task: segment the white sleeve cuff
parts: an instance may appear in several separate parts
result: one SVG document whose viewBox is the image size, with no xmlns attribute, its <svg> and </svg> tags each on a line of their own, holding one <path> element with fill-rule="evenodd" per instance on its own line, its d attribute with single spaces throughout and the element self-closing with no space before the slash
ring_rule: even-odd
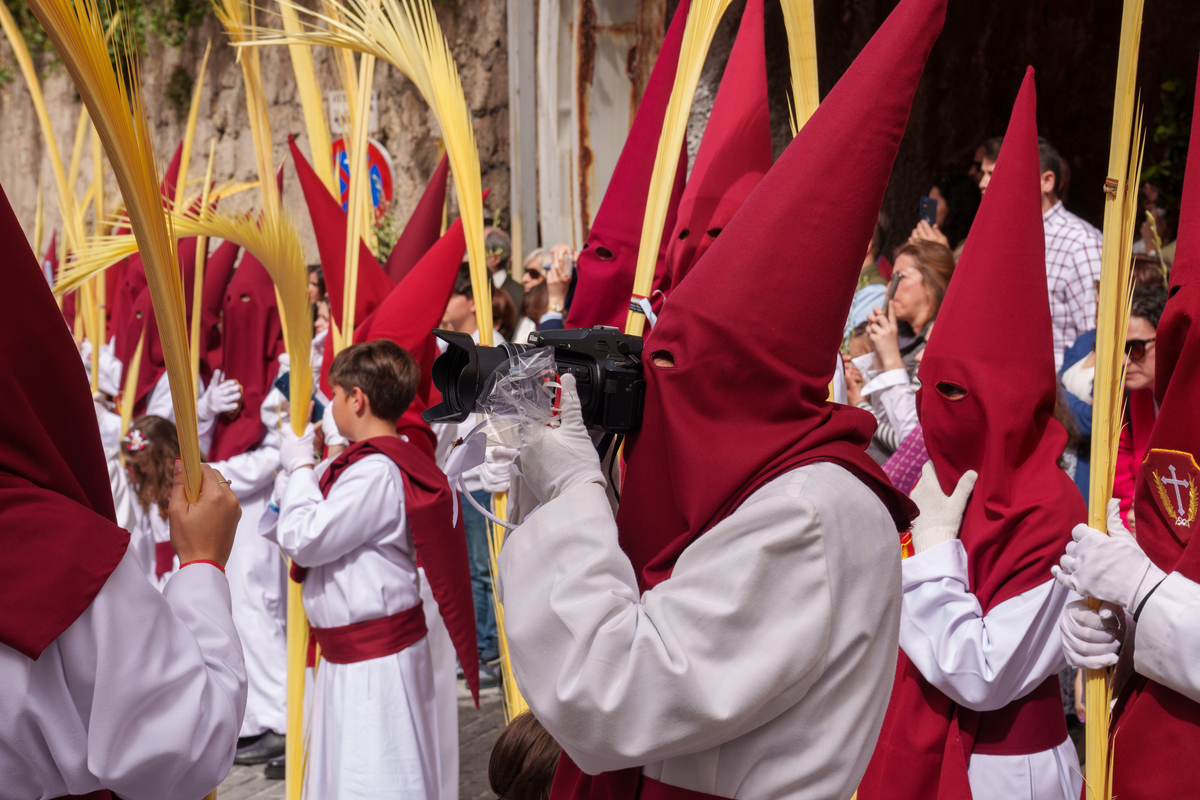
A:
<svg viewBox="0 0 1200 800">
<path fill-rule="evenodd" d="M 1200 703 L 1200 668 L 1197 668 L 1194 650 L 1198 648 L 1196 619 L 1200 608 L 1200 585 L 1173 571 L 1168 575 L 1149 598 L 1136 624 L 1134 659 L 1136 671 Z"/>
<path fill-rule="evenodd" d="M 937 544 L 922 552 L 902 560 L 902 587 L 905 592 L 921 584 L 949 579 L 960 583 L 965 587 L 969 586 L 967 557 L 964 546 L 958 538 Z"/>
<path fill-rule="evenodd" d="M 869 395 L 891 387 L 909 383 L 909 379 L 906 370 L 902 369 L 889 370 L 873 374 L 868 374 L 868 380 L 861 390 L 862 395 Z M 873 369 L 868 373 L 876 373 Z"/>
</svg>

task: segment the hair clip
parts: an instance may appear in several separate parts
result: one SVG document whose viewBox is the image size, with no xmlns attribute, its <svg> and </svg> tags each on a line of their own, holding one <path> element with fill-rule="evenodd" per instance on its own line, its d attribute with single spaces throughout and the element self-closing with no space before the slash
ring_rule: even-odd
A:
<svg viewBox="0 0 1200 800">
<path fill-rule="evenodd" d="M 148 446 L 149 442 L 141 430 L 134 429 L 129 432 L 124 439 L 123 442 L 129 452 L 138 452 L 144 449 Z"/>
</svg>

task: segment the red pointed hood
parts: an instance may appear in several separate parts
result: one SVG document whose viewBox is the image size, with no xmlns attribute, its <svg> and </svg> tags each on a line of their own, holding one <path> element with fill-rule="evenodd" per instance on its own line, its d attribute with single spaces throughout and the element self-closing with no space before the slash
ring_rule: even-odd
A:
<svg viewBox="0 0 1200 800">
<path fill-rule="evenodd" d="M 966 552 L 971 590 L 985 612 L 1005 600 L 1045 583 L 1067 544 L 1073 525 L 1086 520 L 1086 507 L 1074 483 L 1057 464 L 1068 436 L 1052 417 L 1056 395 L 1049 299 L 1046 285 L 1034 71 L 1030 67 L 1016 101 L 990 186 L 973 224 L 920 365 L 922 385 L 918 400 L 925 442 L 943 491 L 950 494 L 966 469 L 980 474 L 959 533 Z M 978 733 L 998 748 L 1029 737 L 1030 721 L 1056 742 L 1065 735 L 1055 678 L 992 716 L 964 708 L 936 690 L 901 652 L 896 681 L 877 748 L 859 790 L 863 800 L 898 796 L 929 796 L 949 800 L 971 797 L 966 770 Z M 966 390 L 966 396 L 953 401 L 943 395 L 951 383 Z"/>
<path fill-rule="evenodd" d="M 346 225 L 347 214 L 330 194 L 296 145 L 293 138 L 289 135 L 289 144 L 315 233 L 325 282 L 329 298 L 331 315 L 341 329 L 343 297 Z M 355 319 L 360 322 L 373 312 L 393 288 L 393 284 L 366 245 L 360 241 L 359 267 L 357 285 Z"/>
<path fill-rule="evenodd" d="M 421 378 L 416 397 L 398 424 L 398 429 L 433 457 L 437 437 L 419 415 L 430 406 L 432 393 L 436 392 L 432 384 L 432 365 L 438 353 L 431 331 L 438 326 L 450 297 L 465 249 L 465 239 L 460 217 L 398 285 L 364 325 L 366 333 L 360 337 L 362 341 L 384 338 L 391 339 L 416 358 L 421 368 Z"/>
<path fill-rule="evenodd" d="M 1038 185 L 1039 167 L 1034 71 L 1030 67 L 1018 96 L 996 169 L 939 312 L 933 336 L 922 357 L 919 406 L 926 445 L 944 492 L 951 493 L 965 470 L 976 470 L 980 474 L 959 536 L 967 551 L 973 591 L 985 609 L 1041 584 L 1069 540 L 1072 526 L 1086 520 L 1086 509 L 1077 488 L 1057 465 L 1068 436 L 1053 416 L 1056 394 L 1049 300 L 1045 278 L 1045 243 Z M 960 400 L 948 400 L 938 389 L 944 383 L 962 386 L 968 394 Z M 1009 332 L 1003 338 L 995 335 L 1000 325 Z"/>
<path fill-rule="evenodd" d="M 1176 253 L 1170 275 L 1169 298 L 1157 328 L 1155 346 L 1155 398 L 1161 405 L 1147 448 L 1147 467 L 1140 470 L 1135 497 L 1138 543 L 1162 570 L 1180 569 L 1193 581 L 1200 581 L 1200 549 L 1188 546 L 1194 528 L 1200 528 L 1200 517 L 1195 512 L 1195 499 L 1200 493 L 1200 427 L 1195 424 L 1196 398 L 1200 396 L 1200 157 L 1189 163 L 1182 197 Z M 1175 466 L 1175 480 L 1188 479 L 1191 486 L 1180 488 L 1180 498 L 1175 497 L 1175 485 L 1161 482 L 1172 477 L 1170 467 Z M 1200 154 L 1200 123 L 1192 124 L 1190 152 Z M 1164 451 L 1179 453 L 1173 458 L 1163 455 Z M 1200 94 L 1196 95 L 1196 109 L 1200 112 Z"/>
<path fill-rule="evenodd" d="M 84 612 L 126 552 L 130 534 L 117 526 L 102 447 L 86 374 L 69 331 L 65 328 L 36 256 L 29 248 L 5 193 L 0 189 L 0 236 L 7 244 L 0 262 L 0 277 L 9 306 L 0 319 L 0 385 L 5 386 L 0 417 L 0 543 L 5 553 L 0 562 L 0 642 L 33 660 Z"/>
<path fill-rule="evenodd" d="M 234 265 L 241 250 L 239 246 L 229 241 L 223 241 L 213 253 L 209 254 L 206 261 L 202 301 L 203 325 L 201 337 L 206 354 L 206 359 L 211 369 L 222 368 L 223 360 L 221 316 L 226 291 L 234 274 Z"/>
<path fill-rule="evenodd" d="M 1149 439 L 1146 456 L 1138 474 L 1134 500 L 1138 543 L 1159 568 L 1200 583 L 1200 548 L 1194 533 L 1200 525 L 1200 429 L 1195 420 L 1200 382 L 1200 159 L 1200 125 L 1193 121 L 1191 135 L 1192 160 L 1185 176 L 1176 255 L 1171 272 L 1169 297 L 1155 334 L 1155 397 L 1161 405 Z M 1166 754 L 1193 750 L 1200 745 L 1200 704 L 1164 686 L 1139 675 L 1130 681 L 1117 709 L 1118 721 L 1114 728 L 1113 797 L 1186 797 L 1196 784 L 1193 771 Z M 1200 94 L 1192 120 L 1200 111 Z"/>
<path fill-rule="evenodd" d="M 448 157 L 444 153 L 415 210 L 410 217 L 387 260 L 385 271 L 394 283 L 398 284 L 440 238 L 443 218 L 449 169 Z"/>
<path fill-rule="evenodd" d="M 237 380 L 243 390 L 243 403 L 240 412 L 231 420 L 225 415 L 219 416 L 209 456 L 209 461 L 220 461 L 256 448 L 266 432 L 260 417 L 261 404 L 271 389 L 278 370 L 278 355 L 284 351 L 282 327 L 278 311 L 274 285 L 267 271 L 253 255 L 247 252 L 229 284 L 223 299 L 224 340 L 222 362 L 226 377 Z"/>
<path fill-rule="evenodd" d="M 577 258 L 578 269 L 574 299 L 565 324 L 571 328 L 607 325 L 623 329 L 627 318 L 652 175 L 666 111 L 675 79 L 690 0 L 681 0 L 675 12 L 631 127 L 600 206 L 592 222 L 588 238 Z M 666 287 L 666 246 L 676 223 L 676 216 L 687 173 L 687 149 L 685 141 L 682 147 L 659 251 L 655 282 L 656 289 Z"/>
<path fill-rule="evenodd" d="M 772 478 L 805 464 L 828 460 L 849 469 L 878 493 L 902 531 L 916 511 L 865 452 L 876 425 L 869 412 L 828 402 L 829 387 L 862 260 L 860 242 L 869 241 L 926 58 L 942 27 L 946 0 L 902 0 L 688 277 L 671 294 L 645 343 L 647 392 L 643 425 L 626 446 L 627 474 L 618 519 L 619 537 L 644 589 L 668 578 L 681 551 Z M 658 368 L 649 356 L 659 350 L 671 354 L 676 368 Z M 796 241 L 805 241 L 804 269 L 796 269 Z"/>
<path fill-rule="evenodd" d="M 160 183 L 160 191 L 165 199 L 168 203 L 173 202 L 177 184 L 179 179 L 179 170 L 181 165 L 181 161 L 183 142 L 181 141 L 178 145 Z M 183 176 L 185 181 L 187 176 Z"/>
<path fill-rule="evenodd" d="M 772 166 L 773 160 L 768 102 L 764 34 L 763 0 L 749 0 L 744 11 L 736 41 L 729 57 L 699 149 L 679 205 L 678 216 L 667 247 L 666 260 L 671 287 L 676 286 L 696 264 Z"/>
</svg>

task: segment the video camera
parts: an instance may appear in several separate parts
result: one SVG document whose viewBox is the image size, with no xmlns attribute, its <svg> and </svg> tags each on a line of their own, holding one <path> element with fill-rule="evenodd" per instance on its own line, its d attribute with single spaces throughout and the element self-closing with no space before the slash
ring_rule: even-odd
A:
<svg viewBox="0 0 1200 800">
<path fill-rule="evenodd" d="M 471 414 L 477 412 L 484 398 L 480 396 L 491 375 L 498 370 L 508 370 L 509 358 L 535 348 L 552 347 L 557 371 L 560 375 L 571 374 L 575 376 L 584 421 L 588 428 L 615 434 L 624 434 L 637 430 L 641 425 L 645 395 L 641 338 L 623 334 L 613 327 L 598 326 L 588 329 L 573 329 L 532 332 L 526 344 L 506 344 L 495 347 L 477 346 L 469 334 L 434 329 L 433 334 L 447 343 L 448 349 L 437 358 L 432 367 L 433 382 L 442 395 L 442 403 L 423 412 L 425 422 L 462 422 Z"/>
</svg>

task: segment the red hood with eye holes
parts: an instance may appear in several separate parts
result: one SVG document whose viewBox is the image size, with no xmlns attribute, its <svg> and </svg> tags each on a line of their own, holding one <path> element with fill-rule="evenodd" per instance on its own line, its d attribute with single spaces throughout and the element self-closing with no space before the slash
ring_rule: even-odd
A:
<svg viewBox="0 0 1200 800">
<path fill-rule="evenodd" d="M 944 493 L 951 494 L 963 473 L 973 469 L 980 475 L 962 525 L 960 539 L 967 552 L 971 587 L 985 609 L 1044 583 L 1069 539 L 1072 526 L 1086 520 L 1086 509 L 1079 491 L 1057 463 L 1067 442 L 1066 430 L 1053 418 L 1057 387 L 1053 356 L 1050 308 L 1046 281 L 1034 75 L 1030 67 L 1018 97 L 995 171 L 940 309 L 934 333 L 922 356 L 919 407 L 926 445 Z M 937 389 L 941 383 L 965 388 L 967 396 L 952 401 Z"/>
<path fill-rule="evenodd" d="M 565 325 L 570 328 L 606 325 L 624 329 L 628 314 L 651 179 L 667 106 L 674 82 L 690 0 L 681 0 L 672 20 L 634 120 L 600 207 L 593 220 L 587 240 L 578 256 L 577 285 Z M 687 149 L 684 141 L 681 150 L 659 251 L 654 284 L 655 290 L 667 287 L 666 247 L 673 228 L 687 173 Z"/>
</svg>

